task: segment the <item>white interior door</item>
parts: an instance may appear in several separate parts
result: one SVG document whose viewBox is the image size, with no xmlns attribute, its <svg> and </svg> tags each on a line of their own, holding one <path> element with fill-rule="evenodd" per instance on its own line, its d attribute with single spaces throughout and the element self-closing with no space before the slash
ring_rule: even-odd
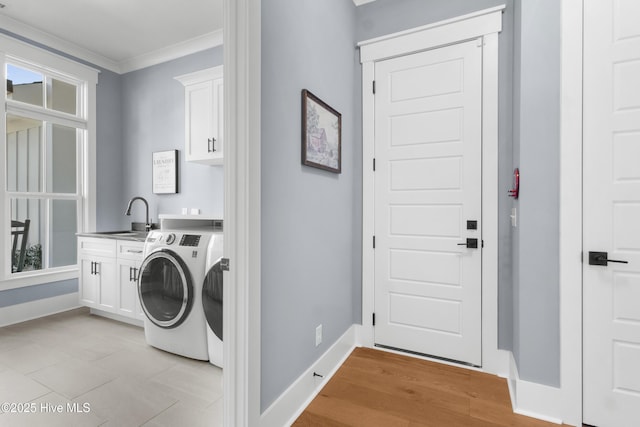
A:
<svg viewBox="0 0 640 427">
<path fill-rule="evenodd" d="M 584 200 L 583 352 L 583 394 L 584 422 L 595 426 L 637 426 L 639 422 L 640 394 L 640 24 L 640 4 L 637 0 L 585 1 L 584 46 Z M 606 252 L 606 257 L 600 256 L 601 265 L 589 265 L 589 251 Z M 604 259 L 622 260 L 629 263 L 605 262 Z"/>
<path fill-rule="evenodd" d="M 481 68 L 482 48 L 479 39 L 378 62 L 375 66 L 375 266 L 375 319 L 374 338 L 376 344 L 459 361 L 481 366 L 481 259 L 482 255 L 481 186 Z"/>
</svg>

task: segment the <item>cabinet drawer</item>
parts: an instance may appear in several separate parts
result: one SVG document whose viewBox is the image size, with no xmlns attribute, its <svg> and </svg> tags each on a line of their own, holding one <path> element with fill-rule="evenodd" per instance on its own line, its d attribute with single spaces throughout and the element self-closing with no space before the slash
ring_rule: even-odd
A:
<svg viewBox="0 0 640 427">
<path fill-rule="evenodd" d="M 116 241 L 111 239 L 97 238 L 92 238 L 80 237 L 78 240 L 78 254 L 81 256 L 98 256 L 116 258 Z"/>
<path fill-rule="evenodd" d="M 129 241 L 117 240 L 117 255 L 119 259 L 126 259 L 136 261 L 142 261 L 143 250 L 144 246 L 144 242 Z"/>
</svg>

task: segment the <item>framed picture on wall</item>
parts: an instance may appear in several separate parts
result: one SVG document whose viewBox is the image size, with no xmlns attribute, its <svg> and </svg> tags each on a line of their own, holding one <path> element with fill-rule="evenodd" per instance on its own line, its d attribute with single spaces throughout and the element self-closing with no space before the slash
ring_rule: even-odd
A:
<svg viewBox="0 0 640 427">
<path fill-rule="evenodd" d="M 168 151 L 153 152 L 152 157 L 152 181 L 153 193 L 158 194 L 173 194 L 178 192 L 178 150 L 170 150 Z"/>
<path fill-rule="evenodd" d="M 341 173 L 341 114 L 314 95 L 305 88 L 302 92 L 302 164 L 336 173 Z"/>
</svg>

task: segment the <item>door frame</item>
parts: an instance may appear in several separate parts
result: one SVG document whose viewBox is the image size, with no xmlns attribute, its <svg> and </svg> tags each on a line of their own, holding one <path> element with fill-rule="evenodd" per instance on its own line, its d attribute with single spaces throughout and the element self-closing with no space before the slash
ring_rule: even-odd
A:
<svg viewBox="0 0 640 427">
<path fill-rule="evenodd" d="M 374 156 L 374 143 L 375 104 L 372 86 L 374 76 L 375 62 L 390 58 L 414 53 L 468 40 L 482 38 L 483 47 L 482 60 L 482 221 L 483 225 L 482 234 L 484 245 L 482 256 L 482 369 L 487 372 L 504 375 L 508 372 L 508 354 L 498 349 L 498 51 L 498 34 L 502 28 L 503 5 L 405 31 L 365 41 L 358 43 L 362 68 L 363 118 L 363 178 L 362 303 L 362 334 L 360 338 L 363 346 L 374 347 L 374 329 L 372 323 L 374 304 L 374 251 L 372 245 L 372 237 L 374 233 L 374 174 L 372 165 Z"/>
<path fill-rule="evenodd" d="M 583 170 L 582 155 L 583 133 L 582 123 L 583 109 L 583 0 L 561 0 L 561 67 L 560 112 L 561 116 L 560 143 L 560 212 L 559 261 L 560 269 L 559 288 L 560 306 L 560 384 L 564 422 L 573 425 L 582 425 L 582 336 L 583 332 L 582 323 L 582 287 L 583 283 L 582 268 L 583 235 L 582 176 Z"/>
<path fill-rule="evenodd" d="M 230 260 L 230 270 L 224 273 L 225 290 L 222 303 L 230 309 L 223 310 L 224 359 L 223 380 L 223 425 L 230 427 L 260 426 L 260 288 L 260 191 L 260 162 L 261 142 L 260 137 L 261 85 L 261 0 L 224 0 L 223 6 L 224 68 L 224 112 L 224 256 Z"/>
</svg>

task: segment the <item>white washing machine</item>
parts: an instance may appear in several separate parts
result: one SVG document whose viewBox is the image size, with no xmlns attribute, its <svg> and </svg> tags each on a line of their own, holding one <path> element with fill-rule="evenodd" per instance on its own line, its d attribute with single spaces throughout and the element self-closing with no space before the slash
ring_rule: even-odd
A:
<svg viewBox="0 0 640 427">
<path fill-rule="evenodd" d="M 223 255 L 223 234 L 220 232 L 213 235 L 210 240 L 207 252 L 205 272 L 207 272 L 204 280 L 202 292 L 202 302 L 207 323 L 207 336 L 209 360 L 212 364 L 222 368 L 223 364 L 223 273 L 221 266 L 221 262 Z"/>
<path fill-rule="evenodd" d="M 207 341 L 206 322 L 202 302 L 202 285 L 204 281 L 207 250 L 213 232 L 196 229 L 152 230 L 147 237 L 143 254 L 143 259 L 138 280 L 138 289 L 141 305 L 145 314 L 144 327 L 146 340 L 149 345 L 172 353 L 199 360 L 209 360 Z"/>
</svg>

